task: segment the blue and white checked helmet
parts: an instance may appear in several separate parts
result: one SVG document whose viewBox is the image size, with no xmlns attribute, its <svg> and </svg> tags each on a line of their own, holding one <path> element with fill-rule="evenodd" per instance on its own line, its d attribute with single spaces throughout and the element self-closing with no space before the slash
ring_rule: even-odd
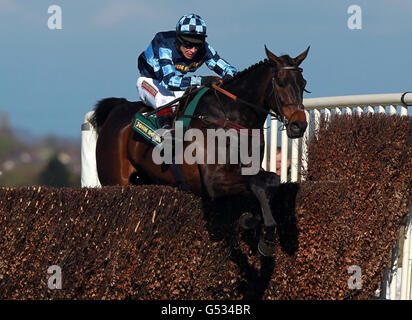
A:
<svg viewBox="0 0 412 320">
<path fill-rule="evenodd" d="M 181 17 L 178 22 L 176 26 L 176 32 L 178 36 L 186 36 L 191 38 L 194 37 L 198 39 L 206 39 L 206 25 L 203 19 L 199 15 L 195 14 L 188 14 Z"/>
</svg>

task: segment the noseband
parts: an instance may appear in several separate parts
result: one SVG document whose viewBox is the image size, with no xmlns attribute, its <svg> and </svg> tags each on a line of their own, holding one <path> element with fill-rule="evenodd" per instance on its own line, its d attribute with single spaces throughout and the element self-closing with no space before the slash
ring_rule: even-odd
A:
<svg viewBox="0 0 412 320">
<path fill-rule="evenodd" d="M 282 104 L 279 97 L 278 93 L 276 89 L 275 84 L 276 73 L 281 70 L 289 70 L 301 72 L 303 71 L 303 69 L 299 67 L 293 66 L 284 66 L 286 67 L 274 68 L 272 71 L 272 76 L 271 80 L 272 84 L 272 90 L 269 96 L 272 95 L 274 96 L 275 105 L 276 109 L 276 118 L 280 121 L 286 126 L 288 126 L 296 112 L 301 111 L 299 110 L 304 110 L 304 105 L 300 103 L 296 103 Z M 282 108 L 288 106 L 292 106 L 290 105 L 295 105 L 298 107 L 292 114 L 288 120 L 282 112 Z M 308 91 L 304 89 L 307 93 Z"/>
</svg>

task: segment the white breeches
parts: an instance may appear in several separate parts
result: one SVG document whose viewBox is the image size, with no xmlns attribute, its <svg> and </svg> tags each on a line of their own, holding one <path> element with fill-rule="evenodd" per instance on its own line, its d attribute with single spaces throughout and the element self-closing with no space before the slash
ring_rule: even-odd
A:
<svg viewBox="0 0 412 320">
<path fill-rule="evenodd" d="M 152 107 L 157 108 L 166 104 L 172 101 L 177 98 L 181 97 L 184 93 L 184 91 L 170 91 L 165 88 L 156 80 L 149 78 L 143 77 L 139 77 L 136 85 L 140 99 L 147 105 Z"/>
</svg>

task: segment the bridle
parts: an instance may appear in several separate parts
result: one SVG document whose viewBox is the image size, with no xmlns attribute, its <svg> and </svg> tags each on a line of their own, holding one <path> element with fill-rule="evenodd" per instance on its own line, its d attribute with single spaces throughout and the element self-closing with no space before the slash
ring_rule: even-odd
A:
<svg viewBox="0 0 412 320">
<path fill-rule="evenodd" d="M 273 95 L 275 104 L 275 113 L 272 112 L 258 105 L 250 103 L 240 98 L 225 90 L 219 86 L 214 84 L 213 83 L 211 87 L 227 96 L 236 102 L 239 102 L 248 106 L 257 111 L 264 113 L 269 114 L 273 117 L 282 122 L 286 128 L 297 111 L 304 110 L 304 105 L 300 103 L 296 103 L 282 104 L 280 101 L 275 85 L 276 77 L 276 73 L 281 70 L 288 70 L 302 72 L 303 70 L 302 68 L 295 66 L 287 66 L 274 69 L 272 71 L 272 75 L 271 79 L 272 85 L 272 90 L 269 96 Z M 282 108 L 290 105 L 297 105 L 298 107 L 292 114 L 288 120 L 282 112 Z M 311 93 L 305 89 L 303 90 L 309 93 Z"/>
<path fill-rule="evenodd" d="M 275 84 L 277 71 L 278 72 L 282 70 L 289 70 L 294 71 L 303 72 L 303 69 L 299 67 L 295 66 L 284 66 L 286 67 L 274 68 L 273 67 L 271 80 L 272 86 L 272 90 L 269 96 L 273 95 L 275 104 L 276 112 L 275 118 L 276 118 L 284 124 L 284 126 L 288 126 L 291 121 L 291 120 L 295 114 L 296 113 L 301 110 L 303 111 L 305 106 L 301 103 L 293 103 L 283 104 L 281 103 Z M 285 107 L 290 106 L 295 104 L 298 108 L 291 115 L 288 120 L 283 113 L 282 108 Z M 308 90 L 304 89 L 304 91 L 310 93 Z"/>
<path fill-rule="evenodd" d="M 253 109 L 260 112 L 264 113 L 269 114 L 273 117 L 282 122 L 284 127 L 287 127 L 291 121 L 294 115 L 299 111 L 304 111 L 304 105 L 300 103 L 294 103 L 282 104 L 275 86 L 277 72 L 284 70 L 303 72 L 302 68 L 295 66 L 283 66 L 285 67 L 273 68 L 272 71 L 272 78 L 271 76 L 272 89 L 269 97 L 273 95 L 274 99 L 275 109 L 274 108 L 275 113 L 262 107 L 255 104 L 250 103 L 240 98 L 221 88 L 220 86 L 213 84 L 212 88 L 222 93 L 227 96 L 233 100 L 247 105 Z M 282 108 L 291 105 L 295 105 L 298 107 L 292 114 L 288 119 L 283 113 Z M 309 93 L 311 92 L 305 89 L 303 90 Z"/>
</svg>

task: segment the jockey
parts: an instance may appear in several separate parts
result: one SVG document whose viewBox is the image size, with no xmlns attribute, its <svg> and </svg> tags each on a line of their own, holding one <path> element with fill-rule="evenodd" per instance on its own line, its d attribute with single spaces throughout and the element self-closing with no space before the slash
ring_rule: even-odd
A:
<svg viewBox="0 0 412 320">
<path fill-rule="evenodd" d="M 139 55 L 138 62 L 138 67 L 140 74 L 136 84 L 140 98 L 146 105 L 157 108 L 182 96 L 186 88 L 190 86 L 210 86 L 214 83 L 218 83 L 220 79 L 215 76 L 207 76 L 185 75 L 189 72 L 194 72 L 205 62 L 207 67 L 225 79 L 232 77 L 238 70 L 221 58 L 215 50 L 205 41 L 206 35 L 206 25 L 202 18 L 195 14 L 188 14 L 180 18 L 176 26 L 176 30 L 157 33 L 146 50 Z M 172 107 L 157 112 L 157 120 L 159 128 L 171 130 L 172 122 Z"/>
</svg>

